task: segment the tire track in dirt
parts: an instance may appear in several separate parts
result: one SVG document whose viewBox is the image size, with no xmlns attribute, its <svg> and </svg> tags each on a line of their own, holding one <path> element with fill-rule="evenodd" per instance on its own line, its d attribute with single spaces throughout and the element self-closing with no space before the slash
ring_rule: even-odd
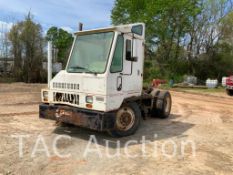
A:
<svg viewBox="0 0 233 175">
<path fill-rule="evenodd" d="M 172 91 L 172 95 L 176 97 L 177 98 L 183 99 L 181 100 L 184 102 L 185 102 L 184 99 L 187 99 L 187 102 L 193 101 L 197 101 L 201 103 L 211 103 L 219 105 L 222 105 L 226 107 L 226 105 L 228 106 L 232 106 L 233 102 L 233 97 L 232 99 L 230 98 L 225 98 L 214 96 L 206 96 L 202 94 L 194 94 L 188 93 L 176 92 Z"/>
<path fill-rule="evenodd" d="M 5 113 L 1 114 L 0 113 L 0 117 L 5 117 L 12 116 L 10 117 L 14 116 L 18 116 L 27 115 L 31 115 L 38 114 L 38 112 L 34 111 L 30 112 L 26 112 L 16 113 L 7 113 L 3 114 Z"/>
<path fill-rule="evenodd" d="M 42 102 L 38 101 L 33 101 L 35 102 L 20 103 L 16 103 L 6 104 L 1 104 L 0 106 L 17 106 L 15 105 L 19 106 L 30 105 L 34 105 L 38 104 L 38 105 Z"/>
<path fill-rule="evenodd" d="M 86 130 L 76 127 L 71 128 L 69 127 L 55 126 L 54 121 L 38 119 L 38 105 L 40 100 L 39 89 L 37 94 L 33 95 L 8 93 L 4 95 L 0 93 L 0 97 L 10 98 L 0 103 L 0 138 L 0 160 L 5 160 L 0 163 L 0 174 L 8 171 L 12 174 L 62 174 L 60 173 L 69 174 L 136 174 L 188 174 L 192 175 L 203 174 L 230 174 L 233 170 L 231 166 L 233 162 L 233 139 L 232 135 L 233 127 L 232 123 L 233 119 L 233 99 L 214 97 L 178 92 L 172 92 L 173 102 L 171 117 L 165 120 L 151 118 L 146 121 L 143 121 L 141 126 L 135 135 L 125 138 L 113 139 L 103 133 Z M 85 148 L 92 134 L 96 136 L 98 141 L 98 145 L 103 152 L 106 147 L 101 140 L 110 140 L 119 141 L 123 144 L 132 139 L 140 141 L 142 135 L 158 145 L 158 157 L 154 157 L 143 158 L 139 157 L 133 158 L 122 157 L 109 159 L 104 156 L 100 159 L 95 152 L 80 163 Z M 50 148 L 55 137 L 63 134 L 71 136 L 72 140 L 61 140 L 58 144 L 60 153 L 73 153 L 71 159 L 56 159 L 56 156 L 49 159 L 44 154 L 40 154 L 36 157 L 32 159 L 30 157 L 31 151 L 35 145 L 38 134 L 45 136 L 45 141 Z M 170 159 L 162 156 L 161 149 L 161 144 L 171 139 L 178 144 L 182 141 L 190 140 L 195 142 L 197 150 L 196 157 L 192 157 L 191 148 L 187 149 L 184 157 L 177 157 Z M 17 140 L 13 140 L 9 135 L 19 133 L 30 134 L 30 139 L 25 140 L 25 156 L 19 159 L 18 154 Z M 129 152 L 138 153 L 141 148 L 141 144 L 139 143 L 129 147 Z M 154 146 L 153 144 L 147 150 L 149 154 L 153 154 Z M 115 148 L 110 148 L 110 153 L 116 153 Z M 154 139 L 154 133 L 158 134 L 158 138 Z M 14 92 L 13 86 L 9 91 Z M 120 151 L 123 151 L 123 146 Z"/>
</svg>

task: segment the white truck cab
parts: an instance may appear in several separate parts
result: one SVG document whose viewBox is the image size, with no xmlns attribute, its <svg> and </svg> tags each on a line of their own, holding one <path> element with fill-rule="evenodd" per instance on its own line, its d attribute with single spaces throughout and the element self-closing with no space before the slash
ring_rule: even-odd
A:
<svg viewBox="0 0 233 175">
<path fill-rule="evenodd" d="M 169 92 L 162 92 L 158 90 L 150 89 L 143 92 L 143 73 L 144 57 L 145 35 L 145 25 L 141 23 L 132 24 L 85 31 L 80 31 L 75 34 L 75 38 L 67 64 L 66 69 L 58 73 L 50 82 L 49 89 L 42 90 L 42 103 L 40 106 L 40 117 L 59 121 L 93 129 L 103 131 L 107 131 L 115 136 L 125 136 L 133 134 L 137 129 L 140 123 L 142 114 L 144 117 L 149 113 L 159 113 L 164 118 L 169 116 L 171 108 L 171 97 Z"/>
</svg>

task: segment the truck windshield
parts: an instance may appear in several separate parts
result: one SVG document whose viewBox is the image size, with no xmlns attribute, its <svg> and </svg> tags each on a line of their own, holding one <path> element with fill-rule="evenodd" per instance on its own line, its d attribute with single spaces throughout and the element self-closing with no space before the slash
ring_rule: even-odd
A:
<svg viewBox="0 0 233 175">
<path fill-rule="evenodd" d="M 76 38 L 69 62 L 67 67 L 67 71 L 71 73 L 104 73 L 106 68 L 108 58 L 113 38 L 113 32 L 107 32 L 105 33 L 98 33 L 79 36 Z"/>
</svg>

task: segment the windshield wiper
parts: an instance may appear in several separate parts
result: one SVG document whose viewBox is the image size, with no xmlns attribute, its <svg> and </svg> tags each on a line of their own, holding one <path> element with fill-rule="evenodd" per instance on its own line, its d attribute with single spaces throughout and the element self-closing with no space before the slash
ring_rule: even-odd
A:
<svg viewBox="0 0 233 175">
<path fill-rule="evenodd" d="M 82 69 L 87 70 L 87 68 L 79 66 L 73 66 L 69 68 L 74 69 Z"/>
<path fill-rule="evenodd" d="M 74 69 L 81 69 L 86 71 L 86 73 L 90 73 L 97 74 L 97 73 L 92 71 L 87 68 L 79 66 L 73 66 L 69 68 Z"/>
</svg>

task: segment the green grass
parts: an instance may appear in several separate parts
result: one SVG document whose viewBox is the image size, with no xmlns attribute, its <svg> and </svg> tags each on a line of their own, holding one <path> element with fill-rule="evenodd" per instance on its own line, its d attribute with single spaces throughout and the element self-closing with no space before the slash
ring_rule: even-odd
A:
<svg viewBox="0 0 233 175">
<path fill-rule="evenodd" d="M 16 82 L 14 78 L 13 77 L 9 77 L 3 76 L 5 77 L 0 77 L 0 83 L 11 83 Z"/>
<path fill-rule="evenodd" d="M 210 89 L 194 88 L 171 88 L 174 90 L 179 90 L 193 92 L 209 93 L 218 93 L 225 92 L 225 89 L 221 87 L 218 88 Z"/>
<path fill-rule="evenodd" d="M 167 84 L 163 84 L 165 85 L 162 85 L 158 88 L 167 90 L 182 91 L 188 92 L 201 93 L 211 94 L 218 93 L 225 93 L 225 89 L 224 87 L 220 87 L 212 89 L 202 88 L 193 88 L 189 87 L 185 88 L 185 87 L 180 88 L 180 87 L 173 88 L 169 87 L 169 85 Z"/>
<path fill-rule="evenodd" d="M 196 88 L 170 88 L 171 90 L 178 91 L 192 92 L 197 93 L 213 94 L 218 93 L 225 93 L 225 88 L 221 87 L 217 87 L 219 88 L 210 89 Z"/>
</svg>

